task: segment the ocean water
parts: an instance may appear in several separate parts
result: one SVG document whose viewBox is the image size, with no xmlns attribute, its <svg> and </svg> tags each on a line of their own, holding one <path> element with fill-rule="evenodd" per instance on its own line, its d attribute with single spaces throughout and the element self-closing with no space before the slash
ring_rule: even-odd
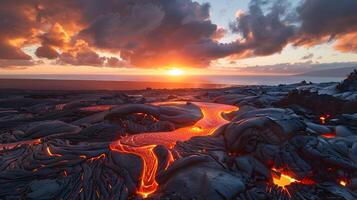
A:
<svg viewBox="0 0 357 200">
<path fill-rule="evenodd" d="M 300 82 L 304 80 L 310 82 L 316 83 L 327 82 L 337 82 L 342 81 L 345 77 L 327 77 L 305 76 L 274 76 L 270 75 L 262 76 L 251 76 L 253 75 L 245 76 L 238 75 L 200 76 L 194 76 L 172 77 L 155 76 L 135 75 L 0 75 L 0 78 L 4 79 L 35 79 L 58 80 L 89 80 L 112 81 L 123 81 L 146 82 L 173 82 L 196 83 L 221 84 L 228 85 L 270 85 L 289 84 L 296 83 Z"/>
</svg>

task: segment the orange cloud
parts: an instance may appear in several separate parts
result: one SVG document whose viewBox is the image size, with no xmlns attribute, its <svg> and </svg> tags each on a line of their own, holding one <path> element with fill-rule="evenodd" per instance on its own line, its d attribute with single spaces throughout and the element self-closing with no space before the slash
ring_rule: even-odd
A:
<svg viewBox="0 0 357 200">
<path fill-rule="evenodd" d="M 342 35 L 337 41 L 334 46 L 335 46 L 336 49 L 343 52 L 353 52 L 357 53 L 357 32 L 353 32 L 355 33 L 351 33 L 344 35 Z"/>
</svg>

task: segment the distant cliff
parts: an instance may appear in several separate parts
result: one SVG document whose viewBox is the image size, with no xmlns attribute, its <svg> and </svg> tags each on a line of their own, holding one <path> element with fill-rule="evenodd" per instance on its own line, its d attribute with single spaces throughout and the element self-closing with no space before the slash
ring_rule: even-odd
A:
<svg viewBox="0 0 357 200">
<path fill-rule="evenodd" d="M 346 77 L 352 72 L 356 69 L 357 69 L 357 66 L 352 67 L 338 68 L 322 70 L 306 72 L 306 73 L 299 74 L 296 76 L 310 76 L 327 77 Z"/>
</svg>

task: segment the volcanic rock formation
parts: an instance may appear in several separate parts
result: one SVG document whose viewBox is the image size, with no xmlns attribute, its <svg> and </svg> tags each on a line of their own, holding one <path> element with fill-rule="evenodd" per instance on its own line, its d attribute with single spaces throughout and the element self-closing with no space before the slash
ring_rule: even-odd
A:
<svg viewBox="0 0 357 200">
<path fill-rule="evenodd" d="M 0 199 L 204 199 L 255 199 L 259 200 L 270 199 L 341 199 L 352 200 L 357 198 L 357 118 L 355 108 L 356 100 L 341 97 L 345 91 L 326 94 L 336 83 L 327 84 L 300 84 L 273 86 L 248 86 L 222 89 L 182 90 L 172 91 L 175 95 L 169 95 L 170 91 L 158 91 L 154 90 L 130 92 L 126 94 L 116 92 L 80 93 L 18 91 L 0 97 Z M 353 91 L 348 91 L 350 97 L 357 94 Z"/>
</svg>

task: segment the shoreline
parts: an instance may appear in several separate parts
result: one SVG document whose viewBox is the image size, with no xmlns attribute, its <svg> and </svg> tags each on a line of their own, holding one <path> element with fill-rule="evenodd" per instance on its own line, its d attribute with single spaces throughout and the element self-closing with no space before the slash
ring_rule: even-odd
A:
<svg viewBox="0 0 357 200">
<path fill-rule="evenodd" d="M 94 91 L 103 90 L 114 91 L 119 90 L 123 91 L 128 90 L 134 90 L 157 89 L 189 89 L 191 88 L 214 89 L 234 86 L 229 84 L 198 83 L 192 83 L 170 82 L 159 82 L 137 81 L 116 81 L 94 80 L 62 80 L 40 79 L 0 79 L 0 89 L 6 90 L 7 89 L 34 90 L 44 90 L 69 91 L 82 90 Z"/>
</svg>

